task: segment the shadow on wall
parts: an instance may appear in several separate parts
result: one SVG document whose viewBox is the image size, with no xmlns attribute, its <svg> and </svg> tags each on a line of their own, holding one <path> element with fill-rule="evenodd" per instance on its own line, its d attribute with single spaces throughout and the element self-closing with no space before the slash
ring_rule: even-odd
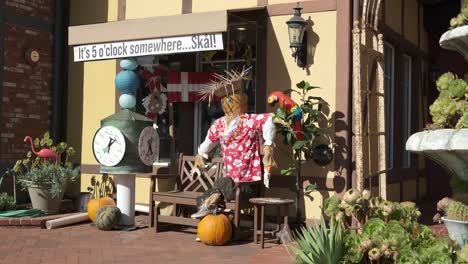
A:
<svg viewBox="0 0 468 264">
<path fill-rule="evenodd" d="M 320 40 L 320 38 L 317 33 L 316 34 L 313 30 L 314 22 L 312 21 L 310 15 L 309 17 L 306 21 L 307 23 L 306 27 L 307 47 L 307 62 L 305 67 L 304 68 L 306 71 L 307 76 L 310 76 L 310 67 L 315 63 L 314 60 L 316 48 Z"/>
</svg>

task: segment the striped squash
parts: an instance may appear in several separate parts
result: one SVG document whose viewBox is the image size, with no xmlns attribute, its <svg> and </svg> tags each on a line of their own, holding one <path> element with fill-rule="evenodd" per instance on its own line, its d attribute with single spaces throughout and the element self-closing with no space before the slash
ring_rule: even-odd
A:
<svg viewBox="0 0 468 264">
<path fill-rule="evenodd" d="M 115 206 L 107 206 L 100 208 L 96 213 L 96 215 L 94 221 L 94 222 L 97 228 L 101 230 L 110 230 L 116 225 L 119 223 L 121 216 L 121 212 L 119 208 Z"/>
</svg>

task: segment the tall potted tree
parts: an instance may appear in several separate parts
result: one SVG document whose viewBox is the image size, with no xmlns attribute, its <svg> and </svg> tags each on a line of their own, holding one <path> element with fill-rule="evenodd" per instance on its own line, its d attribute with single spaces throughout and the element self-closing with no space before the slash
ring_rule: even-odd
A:
<svg viewBox="0 0 468 264">
<path fill-rule="evenodd" d="M 28 151 L 25 158 L 17 161 L 11 171 L 17 179 L 17 181 L 23 188 L 28 190 L 33 208 L 41 210 L 48 214 L 53 214 L 58 213 L 59 209 L 67 184 L 76 180 L 79 175 L 78 167 L 74 167 L 69 158 L 75 154 L 75 149 L 64 142 L 54 145 L 52 139 L 47 131 L 42 138 L 37 138 L 33 140 L 29 137 L 25 137 L 25 142 L 29 141 L 32 151 Z M 37 151 L 40 147 L 41 151 Z"/>
<path fill-rule="evenodd" d="M 296 221 L 300 222 L 302 219 L 299 204 L 300 196 L 315 189 L 315 185 L 310 185 L 304 190 L 302 187 L 301 174 L 301 168 L 304 161 L 312 156 L 315 138 L 325 133 L 329 129 L 319 127 L 319 122 L 328 118 L 323 111 L 323 106 L 328 105 L 321 97 L 309 95 L 312 90 L 319 88 L 311 85 L 308 82 L 302 81 L 296 84 L 298 89 L 292 89 L 282 92 L 274 92 L 269 95 L 268 100 L 270 104 L 278 103 L 279 107 L 274 114 L 274 119 L 278 133 L 283 136 L 284 144 L 291 146 L 292 154 L 289 161 L 289 166 L 281 170 L 281 174 L 286 175 L 290 175 L 295 174 L 296 180 Z M 294 93 L 300 96 L 299 103 L 296 103 L 283 93 Z"/>
</svg>

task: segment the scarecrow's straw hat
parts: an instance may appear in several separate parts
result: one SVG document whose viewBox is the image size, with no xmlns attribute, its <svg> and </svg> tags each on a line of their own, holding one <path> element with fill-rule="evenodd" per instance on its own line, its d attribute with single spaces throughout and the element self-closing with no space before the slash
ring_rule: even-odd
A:
<svg viewBox="0 0 468 264">
<path fill-rule="evenodd" d="M 226 77 L 218 74 L 214 74 L 214 78 L 209 83 L 204 86 L 203 90 L 199 92 L 201 101 L 205 101 L 207 98 L 210 103 L 214 96 L 221 98 L 232 95 L 242 93 L 242 80 L 247 79 L 247 75 L 252 71 L 252 67 L 246 68 L 248 69 L 243 68 L 241 72 L 233 71 L 225 71 Z"/>
</svg>

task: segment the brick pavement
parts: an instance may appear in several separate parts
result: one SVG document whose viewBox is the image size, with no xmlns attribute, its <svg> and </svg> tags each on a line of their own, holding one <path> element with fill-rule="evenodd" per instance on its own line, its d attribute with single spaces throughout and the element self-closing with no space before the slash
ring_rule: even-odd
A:
<svg viewBox="0 0 468 264">
<path fill-rule="evenodd" d="M 195 235 L 195 229 L 173 230 L 169 229 L 156 234 L 152 229 L 144 228 L 133 231 L 99 231 L 88 223 L 50 230 L 28 227 L 0 227 L 0 264 L 53 264 L 58 263 L 62 264 L 123 263 L 230 263 L 266 263 L 270 264 L 291 263 L 284 247 L 276 244 L 266 244 L 264 251 L 250 241 L 242 241 L 236 244 L 229 244 L 225 246 L 217 247 L 208 246 L 194 241 Z"/>
</svg>

